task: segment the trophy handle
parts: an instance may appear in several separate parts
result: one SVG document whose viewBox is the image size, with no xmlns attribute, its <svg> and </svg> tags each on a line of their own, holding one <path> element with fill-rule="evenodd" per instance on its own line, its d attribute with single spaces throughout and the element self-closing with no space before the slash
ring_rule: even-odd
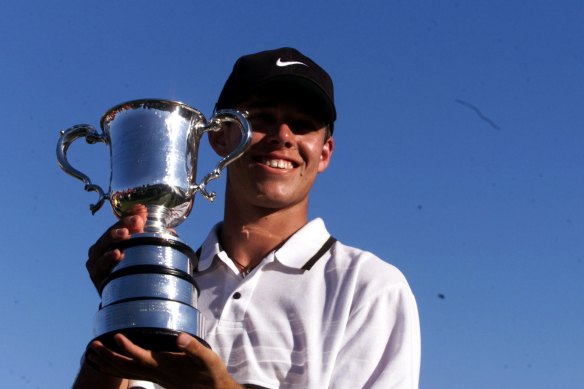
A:
<svg viewBox="0 0 584 389">
<path fill-rule="evenodd" d="M 79 138 L 84 137 L 87 143 L 92 144 L 99 142 L 107 143 L 106 138 L 103 134 L 99 134 L 93 126 L 86 124 L 79 124 L 60 132 L 60 137 L 57 146 L 57 157 L 58 163 L 62 170 L 81 181 L 85 184 L 84 189 L 89 192 L 93 191 L 99 193 L 99 198 L 96 204 L 91 204 L 90 209 L 93 215 L 102 207 L 104 201 L 109 197 L 104 192 L 101 187 L 92 183 L 89 177 L 73 167 L 67 160 L 67 152 L 70 145 Z"/>
<path fill-rule="evenodd" d="M 202 179 L 201 183 L 194 186 L 194 194 L 198 190 L 204 198 L 212 202 L 216 196 L 215 192 L 208 192 L 206 187 L 209 182 L 219 177 L 222 170 L 242 155 L 250 144 L 252 137 L 252 130 L 245 114 L 237 110 L 231 109 L 223 109 L 215 112 L 213 116 L 207 125 L 203 125 L 199 130 L 201 135 L 208 131 L 220 131 L 222 122 L 234 122 L 239 123 L 242 137 L 238 146 L 226 156 L 219 161 L 215 168 Z"/>
</svg>

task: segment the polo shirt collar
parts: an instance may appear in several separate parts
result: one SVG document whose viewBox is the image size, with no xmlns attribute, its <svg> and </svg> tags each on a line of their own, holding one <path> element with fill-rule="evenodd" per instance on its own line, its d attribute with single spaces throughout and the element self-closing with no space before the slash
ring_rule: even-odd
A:
<svg viewBox="0 0 584 389">
<path fill-rule="evenodd" d="M 323 220 L 318 217 L 304 226 L 288 239 L 275 253 L 275 257 L 279 262 L 288 267 L 300 269 L 305 265 L 308 259 L 312 257 L 320 250 L 330 237 Z"/>
<path fill-rule="evenodd" d="M 217 234 L 221 227 L 222 223 L 218 223 L 212 228 L 200 249 L 199 262 L 197 268 L 198 271 L 204 271 L 210 268 L 212 264 L 215 257 L 221 253 L 225 254 L 220 245 Z"/>
<path fill-rule="evenodd" d="M 275 251 L 274 256 L 277 261 L 288 267 L 300 269 L 306 264 L 308 258 L 312 257 L 320 250 L 330 237 L 330 235 L 326 229 L 324 222 L 321 218 L 316 218 L 308 223 L 294 234 L 279 248 Z M 212 229 L 201 247 L 201 251 L 200 260 L 198 266 L 198 271 L 204 271 L 211 267 L 214 259 L 218 256 L 221 260 L 226 261 L 228 257 L 219 244 L 217 233 L 220 229 L 222 223 L 218 223 Z"/>
</svg>

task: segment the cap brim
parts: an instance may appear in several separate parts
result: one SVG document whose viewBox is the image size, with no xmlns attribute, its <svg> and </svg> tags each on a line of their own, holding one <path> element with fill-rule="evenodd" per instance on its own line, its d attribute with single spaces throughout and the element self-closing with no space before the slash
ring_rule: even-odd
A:
<svg viewBox="0 0 584 389">
<path fill-rule="evenodd" d="M 312 106 L 311 111 L 327 124 L 332 124 L 336 119 L 336 112 L 335 107 L 328 95 L 323 91 L 321 87 L 308 78 L 296 75 L 278 75 L 262 81 L 252 90 L 252 94 L 259 94 L 268 92 L 281 94 L 283 97 L 287 96 L 297 96 L 302 97 L 304 101 Z"/>
</svg>

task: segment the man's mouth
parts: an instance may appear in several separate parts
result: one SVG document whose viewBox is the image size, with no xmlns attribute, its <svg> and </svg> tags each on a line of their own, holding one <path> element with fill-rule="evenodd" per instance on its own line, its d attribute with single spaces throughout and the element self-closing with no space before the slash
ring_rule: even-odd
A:
<svg viewBox="0 0 584 389">
<path fill-rule="evenodd" d="M 281 159 L 276 159 L 260 158 L 259 162 L 272 168 L 281 169 L 293 169 L 294 167 L 293 163 L 290 161 L 285 160 Z"/>
</svg>

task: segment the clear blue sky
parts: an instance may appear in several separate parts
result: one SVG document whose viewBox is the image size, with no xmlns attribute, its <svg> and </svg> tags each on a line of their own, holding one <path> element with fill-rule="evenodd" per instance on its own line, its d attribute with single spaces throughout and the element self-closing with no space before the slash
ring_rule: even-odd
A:
<svg viewBox="0 0 584 389">
<path fill-rule="evenodd" d="M 0 144 L 3 220 L 1 225 L 0 286 L 0 386 L 8 388 L 65 388 L 73 381 L 99 302 L 84 268 L 87 248 L 115 219 L 107 208 L 92 217 L 88 209 L 96 194 L 83 192 L 81 184 L 62 173 L 54 160 L 58 131 L 79 123 L 98 124 L 101 114 L 114 104 L 133 99 L 151 97 L 181 100 L 209 115 L 219 91 L 236 58 L 245 53 L 288 45 L 298 48 L 322 64 L 334 78 L 339 116 L 335 132 L 337 146 L 331 168 L 320 177 L 311 202 L 311 216 L 322 216 L 333 234 L 345 243 L 366 248 L 402 269 L 417 297 L 421 317 L 423 344 L 421 388 L 580 388 L 584 379 L 584 114 L 584 1 L 405 1 L 391 0 L 367 1 L 25 1 L 4 2 L 0 11 L 0 106 L 3 140 Z M 214 205 L 197 198 L 192 216 L 180 227 L 178 233 L 195 247 L 222 214 L 222 182 L 214 183 L 220 197 Z M 108 160 L 106 147 L 79 142 L 71 150 L 71 160 L 96 182 L 107 186 Z M 206 144 L 201 153 L 201 172 L 215 162 Z"/>
</svg>

